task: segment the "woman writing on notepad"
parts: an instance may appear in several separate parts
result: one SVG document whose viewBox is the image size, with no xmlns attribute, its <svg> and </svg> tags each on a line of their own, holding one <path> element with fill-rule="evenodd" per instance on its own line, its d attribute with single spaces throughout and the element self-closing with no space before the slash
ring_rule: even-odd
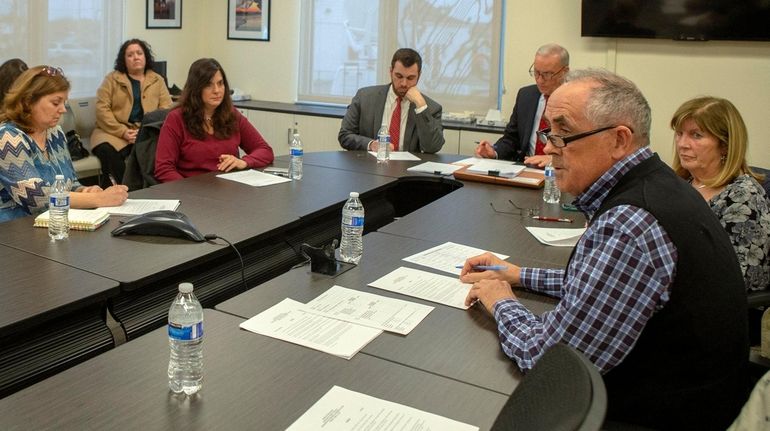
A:
<svg viewBox="0 0 770 431">
<path fill-rule="evenodd" d="M 178 106 L 169 113 L 161 129 L 156 151 L 155 176 L 162 183 L 214 171 L 228 172 L 232 170 L 264 167 L 274 160 L 273 150 L 249 121 L 233 107 L 226 75 L 220 64 L 215 59 L 205 58 L 192 63 Z M 244 156 L 240 156 L 240 149 L 244 151 Z"/>
<path fill-rule="evenodd" d="M 84 187 L 78 182 L 66 144 L 65 133 L 57 124 L 64 111 L 70 85 L 60 69 L 48 66 L 36 66 L 19 75 L 6 95 L 0 114 L 0 222 L 42 212 L 47 210 L 50 190 L 57 174 L 62 174 L 71 184 L 70 204 L 72 208 L 89 208 L 121 205 L 127 198 L 127 186 L 114 186 L 104 190 L 97 186 Z"/>
</svg>

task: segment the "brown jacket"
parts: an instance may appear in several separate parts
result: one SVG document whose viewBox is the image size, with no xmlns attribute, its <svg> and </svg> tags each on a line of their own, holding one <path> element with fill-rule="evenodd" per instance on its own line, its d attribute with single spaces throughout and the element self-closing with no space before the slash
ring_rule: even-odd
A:
<svg viewBox="0 0 770 431">
<path fill-rule="evenodd" d="M 130 144 L 121 137 L 130 128 L 138 128 L 139 124 L 129 124 L 128 120 L 134 100 L 129 79 L 125 73 L 114 71 L 106 76 L 97 91 L 96 112 L 96 127 L 91 136 L 90 142 L 92 148 L 104 142 L 111 144 L 116 150 L 120 150 Z M 169 108 L 173 102 L 163 79 L 160 75 L 151 70 L 147 70 L 141 86 L 142 107 L 145 114 L 156 110 Z"/>
</svg>

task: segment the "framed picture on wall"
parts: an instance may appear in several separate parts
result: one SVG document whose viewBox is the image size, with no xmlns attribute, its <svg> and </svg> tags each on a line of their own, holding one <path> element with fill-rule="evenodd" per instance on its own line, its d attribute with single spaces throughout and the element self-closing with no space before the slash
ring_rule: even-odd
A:
<svg viewBox="0 0 770 431">
<path fill-rule="evenodd" d="M 269 41 L 270 15 L 270 4 L 271 0 L 228 0 L 228 28 L 227 39 L 234 39 L 264 41 Z"/>
<path fill-rule="evenodd" d="M 146 11 L 147 11 L 146 20 L 146 29 L 179 29 L 182 25 L 182 0 L 147 0 Z"/>
</svg>

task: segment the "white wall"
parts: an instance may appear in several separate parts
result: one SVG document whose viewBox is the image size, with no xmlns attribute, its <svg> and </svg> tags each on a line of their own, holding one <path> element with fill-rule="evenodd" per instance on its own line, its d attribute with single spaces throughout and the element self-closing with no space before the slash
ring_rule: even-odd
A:
<svg viewBox="0 0 770 431">
<path fill-rule="evenodd" d="M 559 42 L 571 52 L 571 68 L 605 67 L 627 77 L 636 83 L 647 97 L 653 110 L 652 145 L 665 161 L 671 161 L 673 135 L 667 125 L 675 109 L 688 98 L 706 94 L 728 98 L 739 108 L 747 124 L 750 136 L 749 163 L 770 167 L 770 126 L 764 123 L 770 111 L 770 42 L 679 42 L 662 40 L 587 38 L 580 37 L 580 0 L 544 0 L 538 1 L 508 0 L 505 13 L 506 33 L 504 80 L 507 91 L 502 100 L 504 115 L 510 114 L 518 87 L 534 82 L 527 72 L 537 47 L 548 42 Z M 186 0 L 183 5 L 182 30 L 145 30 L 145 2 L 130 0 L 127 4 L 127 36 L 144 38 L 152 44 L 158 58 L 168 60 L 170 81 L 182 87 L 189 63 L 202 56 L 216 57 L 224 66 L 231 84 L 251 94 L 254 99 L 293 103 L 296 97 L 297 59 L 299 33 L 299 0 L 272 0 L 270 42 L 226 40 L 227 21 L 225 1 Z"/>
</svg>

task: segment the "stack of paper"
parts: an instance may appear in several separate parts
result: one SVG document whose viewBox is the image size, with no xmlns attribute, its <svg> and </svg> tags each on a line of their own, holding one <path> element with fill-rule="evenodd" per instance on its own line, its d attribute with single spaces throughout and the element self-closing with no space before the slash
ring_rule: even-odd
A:
<svg viewBox="0 0 770 431">
<path fill-rule="evenodd" d="M 350 359 L 368 343 L 382 333 L 382 330 L 376 329 L 318 315 L 305 311 L 302 303 L 286 298 L 281 302 L 240 324 L 240 328 L 260 334 L 314 349 L 346 359 Z"/>
<path fill-rule="evenodd" d="M 471 257 L 483 254 L 486 250 L 481 249 L 451 242 L 447 242 L 441 245 L 436 246 L 403 259 L 405 261 L 432 268 L 445 272 L 458 275 L 461 273 L 461 269 L 456 268 L 456 266 L 464 264 L 465 260 Z M 493 253 L 498 257 L 504 260 L 510 256 L 498 253 Z"/>
<path fill-rule="evenodd" d="M 69 226 L 71 230 L 94 231 L 109 220 L 109 213 L 98 209 L 89 210 L 85 209 L 69 209 L 68 216 Z M 48 227 L 50 212 L 46 211 L 35 218 L 33 227 Z"/>
<path fill-rule="evenodd" d="M 252 186 L 260 187 L 292 181 L 291 179 L 270 174 L 254 170 L 245 170 L 243 171 L 233 172 L 217 175 L 218 178 L 220 178 L 238 182 Z"/>
<path fill-rule="evenodd" d="M 406 267 L 400 267 L 379 279 L 369 283 L 370 286 L 446 305 L 457 308 L 468 309 L 469 307 L 465 305 L 465 300 L 472 285 L 462 283 L 458 278 L 439 275 Z"/>
<path fill-rule="evenodd" d="M 433 307 L 346 288 L 335 285 L 308 303 L 305 309 L 309 312 L 329 317 L 404 335 L 410 332 L 432 311 Z"/>
<path fill-rule="evenodd" d="M 563 247 L 573 247 L 575 246 L 586 229 L 585 228 L 573 229 L 546 228 L 534 227 L 527 227 L 526 229 L 540 242 L 545 245 Z"/>
<path fill-rule="evenodd" d="M 462 168 L 462 166 L 450 164 L 433 162 L 426 162 L 421 164 L 407 168 L 407 172 L 416 172 L 433 174 L 444 175 L 450 175 L 458 169 Z"/>
<path fill-rule="evenodd" d="M 384 400 L 337 386 L 333 386 L 330 390 L 288 428 L 287 431 L 316 430 L 338 431 L 371 430 L 431 430 L 454 431 L 476 431 L 480 428 L 400 404 Z"/>
<path fill-rule="evenodd" d="M 521 165 L 516 165 L 509 162 L 502 162 L 498 160 L 494 160 L 484 159 L 486 160 L 474 164 L 468 168 L 469 172 L 488 175 L 494 175 L 504 177 L 511 178 L 517 175 L 525 169 L 525 166 Z"/>
<path fill-rule="evenodd" d="M 336 285 L 307 304 L 302 304 L 288 298 L 276 305 L 241 324 L 241 328 L 257 333 L 286 341 L 349 359 L 384 330 L 405 335 L 413 329 L 432 311 L 433 307 L 358 291 Z"/>
<path fill-rule="evenodd" d="M 127 216 L 144 214 L 152 211 L 163 210 L 168 210 L 175 211 L 179 206 L 181 201 L 172 199 L 127 199 L 122 205 L 114 207 L 102 207 L 98 209 L 105 211 L 110 214 L 115 215 Z"/>
<path fill-rule="evenodd" d="M 420 161 L 421 159 L 413 154 L 408 152 L 398 151 L 390 151 L 389 154 L 389 160 L 408 161 Z M 377 156 L 377 152 L 369 151 L 369 154 L 375 157 Z"/>
</svg>

